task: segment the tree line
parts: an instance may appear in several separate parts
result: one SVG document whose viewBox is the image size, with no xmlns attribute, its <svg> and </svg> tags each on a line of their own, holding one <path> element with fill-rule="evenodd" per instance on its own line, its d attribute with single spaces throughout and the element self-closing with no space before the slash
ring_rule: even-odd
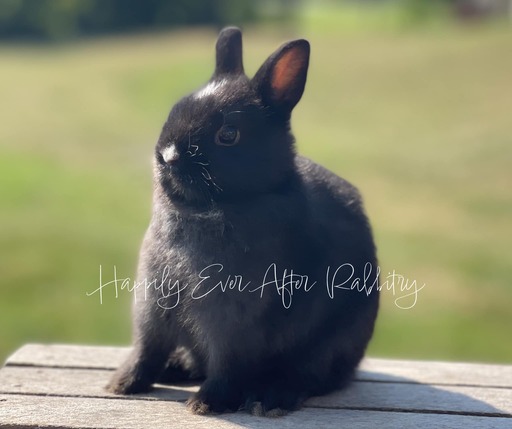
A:
<svg viewBox="0 0 512 429">
<path fill-rule="evenodd" d="M 0 0 L 0 39 L 18 39 L 55 40 L 90 35 L 172 27 L 187 25 L 214 25 L 220 27 L 228 23 L 242 24 L 260 19 L 262 10 L 270 4 L 282 15 L 298 1 L 290 0 L 267 1 L 263 0 Z"/>
</svg>

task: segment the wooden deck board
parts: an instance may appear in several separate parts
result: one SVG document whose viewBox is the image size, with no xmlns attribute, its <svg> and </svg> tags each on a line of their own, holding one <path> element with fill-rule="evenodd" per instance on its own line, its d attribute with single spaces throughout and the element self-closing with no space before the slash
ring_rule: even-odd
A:
<svg viewBox="0 0 512 429">
<path fill-rule="evenodd" d="M 0 428 L 14 427 L 51 428 L 63 427 L 78 428 L 153 428 L 158 427 L 181 428 L 275 428 L 374 428 L 420 427 L 425 428 L 512 428 L 512 366 L 440 362 L 367 359 L 363 362 L 355 380 L 349 388 L 326 396 L 310 398 L 302 410 L 276 420 L 255 417 L 242 412 L 212 417 L 194 416 L 185 409 L 184 402 L 192 392 L 198 389 L 197 385 L 158 386 L 149 394 L 118 397 L 105 392 L 103 388 L 113 371 L 127 355 L 128 348 L 60 345 L 43 345 L 31 344 L 23 347 L 11 356 L 0 371 Z"/>
<path fill-rule="evenodd" d="M 416 361 L 366 358 L 362 363 L 356 377 L 359 380 L 391 382 L 403 382 L 410 383 L 414 382 L 441 385 L 447 384 L 475 386 L 512 387 L 512 365 L 496 365 L 469 363 L 460 363 L 429 361 Z M 113 369 L 117 368 L 128 354 L 129 348 L 121 347 L 28 344 L 21 348 L 8 358 L 6 365 L 66 368 Z"/>
<path fill-rule="evenodd" d="M 362 429 L 375 428 L 383 429 L 412 428 L 439 429 L 443 428 L 458 429 L 510 429 L 510 419 L 495 417 L 480 417 L 443 414 L 434 414 L 355 410 L 342 410 L 307 408 L 278 419 L 259 418 L 244 413 L 228 414 L 212 417 L 192 416 L 185 408 L 184 404 L 176 402 L 139 401 L 112 399 L 55 397 L 12 395 L 6 397 L 0 394 L 0 427 L 14 427 L 18 426 L 44 428 L 66 427 L 73 428 L 149 428 L 153 429 L 161 427 L 186 429 L 191 428 L 219 429 L 230 428 L 289 428 L 304 429 L 321 428 L 325 429 L 336 428 Z"/>
<path fill-rule="evenodd" d="M 512 389 L 458 386 L 437 386 L 433 385 L 372 382 L 354 382 L 345 390 L 320 397 L 311 398 L 306 402 L 306 406 L 328 408 L 384 409 L 391 411 L 410 411 L 419 410 L 473 414 L 489 414 L 512 415 Z M 13 367 L 6 367 L 0 373 L 0 394 L 11 394 L 57 395 L 75 397 L 116 398 L 116 396 L 103 391 L 112 371 L 98 370 Z M 199 385 L 185 385 L 165 386 L 159 385 L 151 392 L 133 397 L 149 400 L 174 401 L 185 401 L 191 393 L 199 389 Z M 471 400 L 469 398 L 481 398 L 485 401 Z"/>
</svg>

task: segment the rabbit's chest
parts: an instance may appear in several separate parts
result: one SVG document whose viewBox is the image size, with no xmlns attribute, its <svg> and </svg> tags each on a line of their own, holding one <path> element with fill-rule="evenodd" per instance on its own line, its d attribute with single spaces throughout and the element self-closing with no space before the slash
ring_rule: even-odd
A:
<svg viewBox="0 0 512 429">
<path fill-rule="evenodd" d="M 258 294 L 262 284 L 276 277 L 276 273 L 287 273 L 294 272 L 306 276 L 312 272 L 310 268 L 315 252 L 314 245 L 298 227 L 275 219 L 273 223 L 267 222 L 254 223 L 250 226 L 244 222 L 203 219 L 197 222 L 175 223 L 166 237 L 157 247 L 160 251 L 152 257 L 158 260 L 155 268 L 161 273 L 166 272 L 166 279 L 170 279 L 173 285 L 178 283 L 183 291 L 182 298 L 188 301 L 207 301 L 219 296 L 239 303 Z"/>
<path fill-rule="evenodd" d="M 304 233 L 304 228 L 276 219 L 270 222 L 253 222 L 249 224 L 245 218 L 241 220 L 205 223 L 201 225 L 188 225 L 184 227 L 177 228 L 169 245 L 169 251 L 174 259 L 180 260 L 181 264 L 193 268 L 193 271 L 202 277 L 217 271 L 231 277 L 229 281 L 239 282 L 241 276 L 251 277 L 258 268 L 258 274 L 263 274 L 262 269 L 267 267 L 271 264 L 287 265 L 295 265 L 316 246 Z"/>
</svg>

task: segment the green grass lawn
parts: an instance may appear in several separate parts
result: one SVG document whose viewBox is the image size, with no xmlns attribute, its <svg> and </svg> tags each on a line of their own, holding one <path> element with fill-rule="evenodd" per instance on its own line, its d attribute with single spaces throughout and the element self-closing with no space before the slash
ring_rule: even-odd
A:
<svg viewBox="0 0 512 429">
<path fill-rule="evenodd" d="M 416 305 L 408 310 L 397 308 L 392 291 L 384 291 L 378 326 L 369 353 L 376 356 L 507 362 L 512 360 L 511 324 L 512 212 L 512 29 L 505 27 L 483 27 L 406 30 L 345 31 L 334 26 L 306 20 L 283 30 L 251 28 L 244 33 L 246 71 L 251 74 L 281 42 L 294 37 L 307 37 L 312 44 L 312 59 L 307 90 L 294 115 L 293 124 L 300 151 L 356 184 L 363 194 L 375 232 L 383 275 L 393 270 L 425 286 L 419 293 Z M 0 360 L 26 341 L 125 344 L 130 339 L 129 294 L 106 292 L 101 306 L 98 297 L 85 295 L 98 287 L 100 264 L 106 281 L 116 265 L 119 277 L 133 276 L 140 241 L 149 220 L 151 196 L 151 154 L 161 126 L 173 102 L 204 83 L 213 71 L 214 31 L 192 30 L 82 42 L 61 46 L 0 46 L 0 181 L 1 185 L 0 240 L 1 255 Z"/>
</svg>

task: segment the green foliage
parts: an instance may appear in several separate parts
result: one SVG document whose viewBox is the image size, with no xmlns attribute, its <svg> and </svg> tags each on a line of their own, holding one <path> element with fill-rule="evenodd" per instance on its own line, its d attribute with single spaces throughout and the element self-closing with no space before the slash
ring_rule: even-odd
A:
<svg viewBox="0 0 512 429">
<path fill-rule="evenodd" d="M 403 18 L 405 23 L 409 25 L 415 25 L 429 21 L 433 19 L 439 19 L 439 17 L 448 14 L 450 3 L 454 2 L 451 0 L 399 0 L 398 3 L 399 7 L 403 8 Z"/>
<path fill-rule="evenodd" d="M 250 22 L 257 19 L 257 1 L 245 0 L 122 0 L 5 0 L 0 3 L 0 37 L 12 37 L 34 38 L 46 40 L 63 39 L 81 35 L 164 28 L 180 25 L 203 24 L 210 24 L 221 26 L 231 22 Z"/>
</svg>

